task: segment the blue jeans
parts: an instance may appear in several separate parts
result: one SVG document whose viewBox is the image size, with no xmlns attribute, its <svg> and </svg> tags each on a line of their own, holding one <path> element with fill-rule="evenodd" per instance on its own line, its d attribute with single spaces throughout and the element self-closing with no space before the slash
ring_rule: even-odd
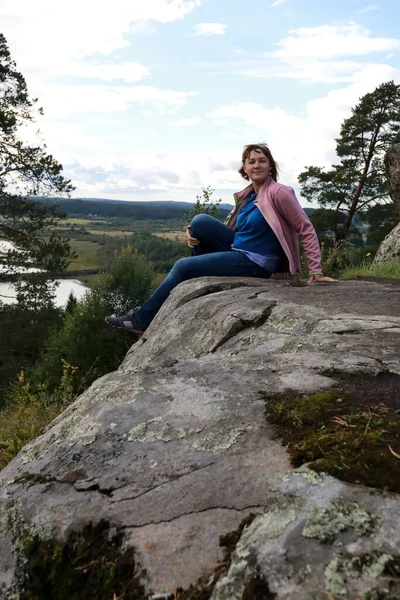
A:
<svg viewBox="0 0 400 600">
<path fill-rule="evenodd" d="M 198 214 L 191 220 L 191 236 L 197 238 L 200 243 L 193 249 L 191 257 L 183 258 L 177 261 L 171 271 L 149 299 L 138 309 L 135 316 L 140 324 L 147 327 L 171 292 L 179 283 L 194 278 L 205 276 L 239 276 L 269 278 L 271 273 L 250 260 L 247 256 L 240 252 L 231 250 L 234 236 L 234 231 L 216 219 L 206 214 Z"/>
</svg>

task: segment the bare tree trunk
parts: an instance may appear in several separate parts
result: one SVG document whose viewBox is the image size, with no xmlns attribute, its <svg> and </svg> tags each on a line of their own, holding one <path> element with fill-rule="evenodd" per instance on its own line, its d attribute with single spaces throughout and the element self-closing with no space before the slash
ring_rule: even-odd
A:
<svg viewBox="0 0 400 600">
<path fill-rule="evenodd" d="M 396 208 L 398 218 L 400 219 L 400 144 L 396 144 L 390 148 L 386 154 L 384 160 L 389 187 L 390 196 Z"/>
</svg>

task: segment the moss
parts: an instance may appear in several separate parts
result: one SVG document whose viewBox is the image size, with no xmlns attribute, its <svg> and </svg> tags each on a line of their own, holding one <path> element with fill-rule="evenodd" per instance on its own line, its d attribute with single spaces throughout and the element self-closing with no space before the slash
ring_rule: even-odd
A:
<svg viewBox="0 0 400 600">
<path fill-rule="evenodd" d="M 20 600 L 20 592 L 25 580 L 25 574 L 26 558 L 24 550 L 25 544 L 34 538 L 46 542 L 52 538 L 52 525 L 48 522 L 35 523 L 29 526 L 25 523 L 22 513 L 22 504 L 20 500 L 11 500 L 5 503 L 0 524 L 0 533 L 4 535 L 6 532 L 11 533 L 13 544 L 13 553 L 15 560 L 15 573 L 14 578 L 11 584 L 7 589 L 7 600 Z"/>
<path fill-rule="evenodd" d="M 272 395 L 260 392 L 266 401 L 267 420 L 272 421 L 276 426 L 279 434 L 288 448 L 292 466 L 298 467 L 305 463 L 316 472 L 326 472 L 341 480 L 399 493 L 400 489 L 400 462 L 389 450 L 390 445 L 396 453 L 400 453 L 400 412 L 398 404 L 400 385 L 400 376 L 387 374 L 376 377 L 363 375 L 343 378 L 339 389 L 310 395 Z"/>
<path fill-rule="evenodd" d="M 361 508 L 354 502 L 345 502 L 341 500 L 336 500 L 327 509 L 313 508 L 309 511 L 306 519 L 306 523 L 302 533 L 306 537 L 315 538 L 323 542 L 333 542 L 339 533 L 350 528 L 354 529 L 359 536 L 371 535 L 376 529 L 378 524 L 378 519 L 374 517 Z"/>
<path fill-rule="evenodd" d="M 110 527 L 108 521 L 101 521 L 96 525 L 88 524 L 80 531 L 72 531 L 64 542 L 58 542 L 52 539 L 44 541 L 37 535 L 27 537 L 24 544 L 24 567 L 22 591 L 20 595 L 20 600 L 39 600 L 45 598 L 51 598 L 55 600 L 78 600 L 82 598 L 92 598 L 110 600 L 114 595 L 125 600 L 138 600 L 145 597 L 145 590 L 137 572 L 133 548 L 123 548 L 123 534 Z"/>
</svg>

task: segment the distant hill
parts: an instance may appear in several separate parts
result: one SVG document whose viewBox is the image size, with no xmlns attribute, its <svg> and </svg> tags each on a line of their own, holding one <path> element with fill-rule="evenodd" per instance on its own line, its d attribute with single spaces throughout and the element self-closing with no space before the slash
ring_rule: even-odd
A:
<svg viewBox="0 0 400 600">
<path fill-rule="evenodd" d="M 110 218 L 124 218 L 135 219 L 140 221 L 145 220 L 167 221 L 168 220 L 185 220 L 185 218 L 192 208 L 194 204 L 180 201 L 159 200 L 149 201 L 126 201 L 98 198 L 74 198 L 53 197 L 49 198 L 39 198 L 39 200 L 50 204 L 56 204 L 61 211 L 65 212 L 71 217 L 76 216 L 87 217 L 92 216 Z M 219 205 L 221 218 L 224 218 L 233 208 L 232 204 L 224 203 Z M 309 217 L 315 209 L 306 207 L 304 210 Z"/>
<path fill-rule="evenodd" d="M 162 200 L 147 201 L 143 200 L 135 201 L 125 201 L 109 199 L 85 198 L 79 198 L 79 200 L 91 202 L 115 203 L 134 204 L 138 205 L 161 206 L 181 207 L 187 209 L 192 206 L 192 203 L 180 201 Z M 220 206 L 222 208 L 231 210 L 234 205 L 225 203 L 226 204 L 221 203 Z M 59 198 L 56 200 L 65 200 L 65 198 Z M 75 200 L 73 199 L 66 199 L 69 200 Z"/>
<path fill-rule="evenodd" d="M 179 220 L 183 221 L 192 208 L 194 204 L 184 202 L 164 201 L 122 201 L 105 199 L 85 198 L 79 199 L 69 198 L 53 197 L 51 198 L 41 198 L 38 200 L 51 204 L 56 204 L 60 211 L 66 212 L 70 216 L 79 216 L 84 217 L 93 216 L 109 218 L 126 218 L 140 220 Z M 234 205 L 224 204 L 219 205 L 221 217 L 226 216 Z"/>
</svg>

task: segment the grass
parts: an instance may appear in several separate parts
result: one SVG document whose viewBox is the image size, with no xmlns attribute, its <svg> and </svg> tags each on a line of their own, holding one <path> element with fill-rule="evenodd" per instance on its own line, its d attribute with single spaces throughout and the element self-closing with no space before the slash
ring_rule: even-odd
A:
<svg viewBox="0 0 400 600">
<path fill-rule="evenodd" d="M 318 472 L 326 472 L 344 481 L 399 493 L 400 488 L 400 414 L 398 394 L 400 387 L 400 377 L 386 373 L 379 376 L 354 376 L 342 380 L 340 389 L 319 393 L 309 396 L 271 396 L 262 393 L 266 400 L 267 420 L 275 424 L 284 444 L 288 446 L 292 466 L 296 468 L 306 463 L 312 469 Z"/>
<path fill-rule="evenodd" d="M 23 372 L 21 372 L 15 384 L 10 390 L 6 408 L 0 411 L 0 471 L 4 468 L 19 452 L 28 442 L 40 435 L 46 426 L 72 402 L 76 399 L 77 395 L 74 391 L 72 383 L 77 368 L 63 361 L 63 373 L 59 387 L 51 392 L 44 391 L 32 392 Z"/>
<path fill-rule="evenodd" d="M 154 235 L 161 238 L 172 240 L 176 240 L 181 242 L 184 243 L 186 242 L 185 234 L 186 233 L 181 230 L 177 230 L 179 231 L 161 232 L 153 232 L 153 236 Z"/>
<path fill-rule="evenodd" d="M 101 247 L 99 243 L 73 239 L 70 240 L 71 249 L 79 256 L 71 262 L 67 269 L 68 270 L 80 270 L 97 269 L 101 266 L 99 261 L 98 252 Z"/>
<path fill-rule="evenodd" d="M 133 233 L 133 231 L 131 230 L 116 230 L 108 229 L 110 230 L 94 229 L 86 229 L 90 234 L 97 235 L 104 235 L 118 237 L 127 236 Z"/>
<path fill-rule="evenodd" d="M 75 218 L 71 217 L 67 217 L 67 219 L 62 221 L 61 222 L 62 225 L 91 225 L 101 223 L 108 223 L 108 220 L 93 219 Z"/>
<path fill-rule="evenodd" d="M 353 279 L 359 277 L 393 278 L 400 278 L 400 258 L 396 258 L 378 265 L 373 265 L 372 262 L 365 262 L 357 267 L 350 267 L 340 272 L 340 279 Z"/>
</svg>

